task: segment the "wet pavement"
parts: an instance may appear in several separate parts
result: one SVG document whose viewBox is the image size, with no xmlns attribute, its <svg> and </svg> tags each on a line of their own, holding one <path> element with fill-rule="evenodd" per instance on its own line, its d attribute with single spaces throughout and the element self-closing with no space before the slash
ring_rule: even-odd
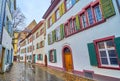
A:
<svg viewBox="0 0 120 81">
<path fill-rule="evenodd" d="M 0 74 L 0 81 L 91 81 L 93 80 L 83 78 L 67 73 L 65 73 L 61 71 L 55 70 L 49 68 L 43 67 L 38 66 L 40 65 L 36 65 L 26 64 L 26 65 L 23 63 L 14 63 L 14 64 L 9 72 L 3 73 L 5 74 Z"/>
</svg>

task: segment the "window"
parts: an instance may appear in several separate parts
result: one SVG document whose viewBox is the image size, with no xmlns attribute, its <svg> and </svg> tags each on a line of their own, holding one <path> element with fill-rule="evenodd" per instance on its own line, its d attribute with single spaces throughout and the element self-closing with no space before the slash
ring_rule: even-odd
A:
<svg viewBox="0 0 120 81">
<path fill-rule="evenodd" d="M 117 55 L 114 44 L 113 40 L 105 40 L 107 41 L 99 42 L 97 43 L 97 47 L 99 55 L 99 58 L 101 66 L 109 66 L 112 67 L 110 66 L 114 67 L 118 67 L 119 66 L 118 61 Z"/>
<path fill-rule="evenodd" d="M 53 63 L 55 63 L 57 61 L 56 58 L 56 50 L 50 50 L 49 53 L 49 61 Z"/>
<path fill-rule="evenodd" d="M 73 19 L 73 25 L 75 32 L 77 30 L 76 19 Z"/>
<path fill-rule="evenodd" d="M 57 9 L 56 14 L 56 19 L 57 21 L 60 17 L 60 13 L 59 9 Z"/>
<path fill-rule="evenodd" d="M 36 33 L 36 38 L 40 37 L 39 36 L 39 32 Z"/>
<path fill-rule="evenodd" d="M 59 26 L 57 29 L 56 27 L 56 39 L 57 41 L 61 39 L 60 28 Z"/>
<path fill-rule="evenodd" d="M 45 44 L 44 41 L 41 41 L 40 44 L 40 48 L 44 47 Z"/>
<path fill-rule="evenodd" d="M 23 60 L 23 56 L 22 57 L 21 55 L 20 60 Z"/>
<path fill-rule="evenodd" d="M 42 35 L 44 33 L 44 29 L 43 27 L 40 31 L 40 35 Z"/>
<path fill-rule="evenodd" d="M 52 38 L 52 32 L 48 35 L 48 39 L 50 40 L 48 40 L 51 45 L 53 43 Z"/>
<path fill-rule="evenodd" d="M 69 22 L 70 30 L 70 34 L 74 33 L 74 28 L 72 19 L 71 18 Z"/>
<path fill-rule="evenodd" d="M 72 0 L 66 0 L 66 9 L 69 10 L 72 6 Z"/>
<path fill-rule="evenodd" d="M 92 10 L 93 9 L 89 8 L 88 7 L 87 12 L 88 17 L 89 25 L 91 25 L 95 22 L 94 21 L 92 13 Z"/>
<path fill-rule="evenodd" d="M 37 60 L 41 60 L 42 62 L 43 58 L 43 55 L 41 54 L 39 54 L 37 58 Z"/>
<path fill-rule="evenodd" d="M 98 5 L 94 7 L 94 9 L 96 21 L 101 21 L 102 19 L 102 14 L 100 9 L 100 5 Z"/>
<path fill-rule="evenodd" d="M 68 23 L 66 24 L 65 25 L 65 32 L 66 30 L 65 35 L 68 36 L 70 34 L 69 29 Z"/>
<path fill-rule="evenodd" d="M 116 0 L 117 2 L 118 8 L 120 12 L 120 0 Z"/>
<path fill-rule="evenodd" d="M 49 26 L 53 25 L 52 24 L 52 17 L 50 17 L 49 22 Z"/>
<path fill-rule="evenodd" d="M 87 22 L 85 14 L 82 14 L 81 18 L 82 20 L 82 27 L 85 28 L 87 27 Z"/>
</svg>

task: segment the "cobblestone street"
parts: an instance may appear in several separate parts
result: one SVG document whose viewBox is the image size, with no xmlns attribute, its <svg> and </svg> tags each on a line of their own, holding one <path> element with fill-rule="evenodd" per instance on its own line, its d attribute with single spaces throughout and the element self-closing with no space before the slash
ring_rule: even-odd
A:
<svg viewBox="0 0 120 81">
<path fill-rule="evenodd" d="M 3 74 L 0 74 L 0 81 L 91 81 L 93 80 L 86 79 L 71 75 L 71 74 L 66 73 L 59 71 L 44 67 L 41 67 L 37 65 L 32 65 L 32 66 L 28 64 L 27 63 L 26 67 L 24 63 L 14 63 L 14 64 L 10 72 L 7 72 Z"/>
</svg>

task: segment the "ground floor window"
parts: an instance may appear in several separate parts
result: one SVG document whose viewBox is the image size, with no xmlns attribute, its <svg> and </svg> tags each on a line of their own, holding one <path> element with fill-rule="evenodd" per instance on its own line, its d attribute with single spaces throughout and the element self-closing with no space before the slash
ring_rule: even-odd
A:
<svg viewBox="0 0 120 81">
<path fill-rule="evenodd" d="M 43 55 L 42 54 L 38 54 L 38 56 L 37 60 L 41 60 L 42 62 L 43 58 Z"/>
<path fill-rule="evenodd" d="M 90 64 L 93 66 L 97 66 L 102 68 L 115 69 L 120 69 L 120 63 L 119 65 L 120 59 L 120 37 L 115 38 L 114 36 L 109 36 L 111 37 L 108 37 L 100 39 L 94 40 L 94 43 L 89 43 L 87 44 L 88 46 L 89 55 L 90 59 Z"/>
<path fill-rule="evenodd" d="M 115 67 L 118 66 L 118 60 L 115 48 L 113 40 L 105 40 L 107 41 L 102 41 L 97 43 L 97 47 L 99 55 L 98 55 L 100 60 L 101 66 L 111 66 Z"/>
<path fill-rule="evenodd" d="M 56 55 L 56 50 L 54 49 L 55 50 L 50 50 L 49 53 L 49 61 L 53 63 L 57 62 Z"/>
</svg>

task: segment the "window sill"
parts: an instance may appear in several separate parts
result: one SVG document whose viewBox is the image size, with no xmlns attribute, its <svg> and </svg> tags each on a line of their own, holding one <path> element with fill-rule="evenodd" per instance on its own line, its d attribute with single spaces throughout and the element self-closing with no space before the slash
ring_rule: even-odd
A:
<svg viewBox="0 0 120 81">
<path fill-rule="evenodd" d="M 105 22 L 107 20 L 103 19 L 102 20 L 91 25 L 86 27 L 87 28 L 83 28 L 69 35 L 65 35 L 65 39 L 66 38 L 75 34 L 79 32 L 81 32 L 90 28 L 95 27 L 95 26 Z"/>
<path fill-rule="evenodd" d="M 113 66 L 109 67 L 111 66 L 106 67 L 108 66 L 98 66 L 98 68 L 108 69 L 119 70 L 120 70 L 120 66 L 116 67 L 111 67 Z"/>
</svg>

